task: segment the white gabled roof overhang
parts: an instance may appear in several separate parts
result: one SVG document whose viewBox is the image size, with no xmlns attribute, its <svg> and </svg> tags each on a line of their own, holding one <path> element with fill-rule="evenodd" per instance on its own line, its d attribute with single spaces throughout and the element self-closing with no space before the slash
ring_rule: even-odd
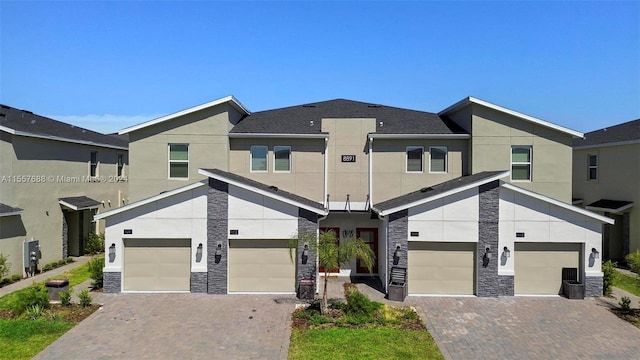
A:
<svg viewBox="0 0 640 360">
<path fill-rule="evenodd" d="M 50 135 L 46 135 L 15 130 L 4 126 L 0 126 L 0 130 L 13 135 L 36 138 L 57 141 L 79 144 L 86 145 L 115 149 L 120 150 L 127 150 L 128 152 L 128 147 L 124 147 L 96 142 L 88 141 L 56 136 Z"/>
<path fill-rule="evenodd" d="M 476 104 L 517 117 L 526 121 L 558 131 L 565 133 L 574 137 L 584 138 L 584 134 L 580 132 L 540 119 L 512 110 L 470 96 L 461 100 L 454 104 L 439 112 L 438 115 L 446 115 L 456 111 L 470 104 Z"/>
<path fill-rule="evenodd" d="M 235 180 L 224 176 L 219 174 L 212 173 L 203 169 L 199 169 L 198 173 L 209 177 L 246 190 L 292 205 L 312 212 L 324 216 L 329 213 L 324 209 L 319 209 L 283 196 L 278 195 L 241 182 Z"/>
<path fill-rule="evenodd" d="M 537 199 L 557 206 L 568 210 L 591 218 L 599 221 L 613 225 L 615 221 L 612 219 L 592 212 L 560 201 L 549 197 L 526 190 L 508 183 L 503 183 L 501 186 L 512 191 L 526 195 Z"/>
<path fill-rule="evenodd" d="M 123 129 L 117 133 L 121 135 L 163 122 L 188 114 L 225 103 L 229 103 L 230 104 L 239 111 L 247 115 L 250 115 L 250 111 L 233 96 L 231 95 L 203 104 L 199 105 L 164 116 Z"/>
<path fill-rule="evenodd" d="M 427 203 L 458 193 L 501 179 L 510 175 L 510 171 L 506 171 L 484 179 L 467 184 L 463 186 L 457 187 L 448 191 L 442 192 L 430 197 L 428 197 L 392 208 L 384 210 L 379 210 L 374 206 L 371 208 L 381 216 L 384 216 Z"/>
</svg>

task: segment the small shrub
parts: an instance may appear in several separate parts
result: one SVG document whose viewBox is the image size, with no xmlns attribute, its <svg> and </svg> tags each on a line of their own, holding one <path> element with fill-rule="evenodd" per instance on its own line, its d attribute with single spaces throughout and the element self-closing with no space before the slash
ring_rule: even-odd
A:
<svg viewBox="0 0 640 360">
<path fill-rule="evenodd" d="M 102 288 L 103 286 L 103 270 L 105 263 L 104 258 L 100 257 L 95 257 L 88 261 L 88 269 L 91 277 L 93 281 L 92 286 L 97 289 Z"/>
<path fill-rule="evenodd" d="M 639 276 L 640 276 L 640 250 L 636 251 L 636 252 L 628 254 L 625 258 L 629 266 L 632 270 L 634 272 Z"/>
<path fill-rule="evenodd" d="M 66 259 L 61 259 L 56 262 L 56 267 L 60 267 L 61 266 L 66 265 Z"/>
<path fill-rule="evenodd" d="M 35 285 L 25 289 L 18 297 L 12 305 L 12 309 L 15 313 L 20 314 L 24 313 L 27 309 L 36 305 L 44 309 L 49 308 L 49 300 L 48 293 L 46 289 L 43 285 Z"/>
<path fill-rule="evenodd" d="M 44 315 L 45 308 L 41 306 L 36 304 L 37 305 L 33 305 L 26 308 L 23 315 L 25 319 L 33 320 L 37 320 Z"/>
<path fill-rule="evenodd" d="M 337 310 L 345 310 L 343 309 L 347 306 L 346 305 L 344 302 L 336 300 L 337 301 L 334 301 L 329 304 L 329 308 Z"/>
<path fill-rule="evenodd" d="M 66 263 L 68 264 L 74 262 L 74 259 L 71 257 L 67 257 L 65 260 Z"/>
<path fill-rule="evenodd" d="M 22 276 L 17 274 L 15 274 L 11 276 L 11 282 L 18 282 L 18 281 L 22 280 Z"/>
<path fill-rule="evenodd" d="M 609 260 L 602 264 L 603 278 L 603 295 L 607 296 L 611 294 L 612 290 L 613 283 L 615 282 L 616 274 L 616 269 L 617 263 Z"/>
<path fill-rule="evenodd" d="M 47 310 L 43 313 L 42 317 L 43 317 L 48 321 L 62 321 L 63 319 L 61 315 L 56 313 L 55 311 Z"/>
<path fill-rule="evenodd" d="M 625 296 L 623 296 L 618 304 L 619 304 L 621 310 L 625 312 L 630 312 L 630 307 L 631 301 L 629 297 Z"/>
<path fill-rule="evenodd" d="M 353 290 L 348 291 L 347 298 L 347 303 L 344 309 L 345 313 L 350 314 L 360 314 L 367 315 L 373 317 L 384 305 L 381 303 L 370 300 L 366 295 L 357 290 Z"/>
<path fill-rule="evenodd" d="M 70 306 L 72 302 L 72 300 L 71 302 L 72 296 L 73 288 L 69 288 L 69 289 L 65 291 L 61 291 L 59 294 L 60 300 L 62 305 L 65 306 Z"/>
<path fill-rule="evenodd" d="M 55 266 L 51 263 L 49 264 L 47 264 L 42 267 L 42 271 L 45 272 L 52 270 L 54 267 Z"/>
<path fill-rule="evenodd" d="M 92 298 L 87 289 L 83 289 L 78 295 L 79 301 L 80 306 L 84 308 L 90 306 L 92 302 Z"/>
<path fill-rule="evenodd" d="M 11 265 L 8 261 L 8 257 L 0 253 L 0 280 L 3 280 L 9 273 L 11 266 Z"/>
<path fill-rule="evenodd" d="M 104 234 L 98 234 L 91 232 L 93 233 L 89 233 L 87 240 L 85 242 L 84 250 L 85 254 L 94 255 L 100 253 L 104 251 Z"/>
</svg>

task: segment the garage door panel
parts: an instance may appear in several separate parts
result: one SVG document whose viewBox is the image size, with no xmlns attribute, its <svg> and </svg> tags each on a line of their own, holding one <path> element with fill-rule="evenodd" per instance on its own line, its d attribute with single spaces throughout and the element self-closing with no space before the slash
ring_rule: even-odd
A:
<svg viewBox="0 0 640 360">
<path fill-rule="evenodd" d="M 562 267 L 580 268 L 580 252 L 581 244 L 551 243 L 515 243 L 514 268 L 515 272 L 514 281 L 514 293 L 519 294 L 546 295 L 556 295 L 560 293 L 562 281 Z"/>
<path fill-rule="evenodd" d="M 424 242 L 409 242 L 409 261 L 408 280 L 409 292 L 413 294 L 474 294 L 475 267 L 475 257 L 476 243 L 446 243 Z"/>
<path fill-rule="evenodd" d="M 229 292 L 295 292 L 295 265 L 289 255 L 288 240 L 244 240 L 232 239 L 229 244 Z"/>
<path fill-rule="evenodd" d="M 189 239 L 125 239 L 123 274 L 123 291 L 190 291 L 190 260 L 191 252 Z"/>
</svg>

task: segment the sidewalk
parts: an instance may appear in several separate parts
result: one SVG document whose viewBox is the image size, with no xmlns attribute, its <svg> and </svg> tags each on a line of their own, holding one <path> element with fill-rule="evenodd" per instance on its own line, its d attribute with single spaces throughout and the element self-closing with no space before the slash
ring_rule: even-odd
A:
<svg viewBox="0 0 640 360">
<path fill-rule="evenodd" d="M 0 288 L 0 297 L 4 296 L 10 293 L 23 289 L 32 285 L 38 282 L 43 282 L 50 278 L 61 274 L 84 264 L 88 262 L 91 258 L 91 256 L 84 256 L 80 257 L 74 257 L 74 262 L 52 270 L 37 275 L 32 277 L 29 277 L 15 283 Z"/>
<path fill-rule="evenodd" d="M 621 289 L 614 286 L 612 288 L 612 292 L 611 297 L 602 296 L 600 299 L 611 306 L 615 307 L 619 307 L 620 299 L 624 296 L 629 297 L 631 301 L 631 308 L 640 308 L 640 297 L 625 291 Z M 632 276 L 636 276 L 636 274 L 628 270 L 618 268 L 616 271 Z"/>
</svg>

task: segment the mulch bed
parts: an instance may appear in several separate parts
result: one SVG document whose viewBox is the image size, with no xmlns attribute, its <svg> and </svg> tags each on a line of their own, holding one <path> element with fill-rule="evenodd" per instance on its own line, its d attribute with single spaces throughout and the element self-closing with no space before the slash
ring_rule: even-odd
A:
<svg viewBox="0 0 640 360">
<path fill-rule="evenodd" d="M 632 309 L 629 311 L 624 311 L 618 308 L 612 308 L 609 310 L 620 318 L 634 325 L 639 328 L 640 328 L 640 309 Z"/>
<path fill-rule="evenodd" d="M 98 304 L 92 304 L 87 307 L 82 307 L 78 304 L 73 304 L 69 306 L 63 306 L 60 304 L 51 304 L 49 310 L 59 316 L 62 321 L 70 322 L 76 324 L 82 321 L 99 309 L 102 306 Z M 0 309 L 0 319 L 12 320 L 19 319 L 11 310 L 4 310 Z"/>
</svg>

